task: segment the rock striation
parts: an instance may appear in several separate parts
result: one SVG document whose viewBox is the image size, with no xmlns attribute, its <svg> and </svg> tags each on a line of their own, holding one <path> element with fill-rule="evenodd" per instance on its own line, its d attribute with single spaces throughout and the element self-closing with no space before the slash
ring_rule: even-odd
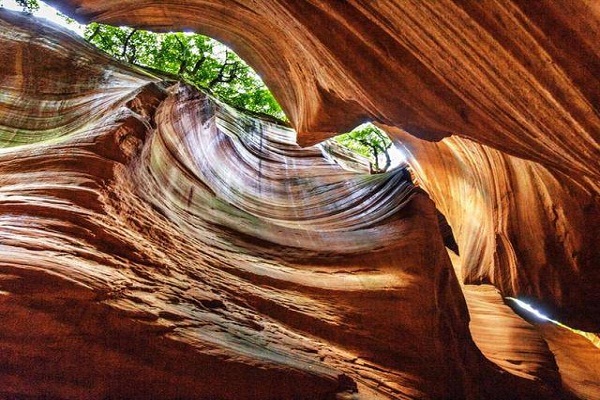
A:
<svg viewBox="0 0 600 400">
<path fill-rule="evenodd" d="M 428 238 L 438 228 L 434 204 L 408 182 L 402 169 L 374 176 L 344 171 L 317 147 L 302 149 L 295 144 L 295 131 L 245 116 L 184 85 L 168 86 L 140 71 L 121 66 L 58 29 L 17 13 L 2 12 L 2 47 L 5 57 L 14 61 L 2 69 L 2 150 L 0 156 L 2 236 L 0 251 L 2 321 L 0 371 L 2 397 L 117 398 L 322 398 L 357 388 L 385 397 L 462 397 L 470 388 L 459 343 L 469 342 L 466 309 L 439 234 Z M 476 362 L 484 363 L 472 344 L 468 350 Z"/>
<path fill-rule="evenodd" d="M 596 43 L 600 37 L 600 9 L 592 2 L 515 0 L 494 2 L 444 0 L 425 4 L 419 1 L 255 1 L 251 8 L 243 1 L 228 0 L 160 2 L 65 0 L 52 2 L 77 19 L 158 29 L 193 29 L 221 39 L 246 58 L 266 80 L 297 129 L 300 143 L 311 144 L 370 119 L 391 127 L 391 135 L 437 141 L 452 135 L 442 146 L 458 150 L 450 156 L 470 181 L 473 172 L 487 185 L 498 179 L 497 196 L 518 197 L 521 206 L 509 205 L 504 222 L 490 215 L 488 206 L 482 218 L 496 227 L 476 240 L 491 241 L 473 259 L 472 277 L 499 281 L 504 295 L 528 295 L 538 297 L 548 309 L 561 308 L 560 316 L 585 329 L 598 332 L 599 310 L 587 311 L 598 300 L 568 299 L 598 290 L 573 290 L 582 281 L 600 284 L 596 266 L 600 256 L 593 244 L 599 236 L 600 105 L 600 54 Z M 530 246 L 516 231 L 525 227 L 539 231 L 544 240 L 533 239 L 536 250 L 527 255 Z M 527 278 L 513 276 L 520 263 L 526 264 L 522 271 L 547 269 L 548 282 L 539 282 L 539 273 Z M 435 172 L 453 178 L 457 171 L 443 169 Z M 486 174 L 479 173 L 480 163 L 490 159 Z M 459 214 L 466 204 L 461 198 L 453 206 Z M 530 202 L 541 203 L 530 208 L 535 215 L 530 218 L 525 207 Z M 494 196 L 489 188 L 479 190 L 479 196 Z M 438 196 L 453 199 L 446 186 Z M 491 266 L 489 259 L 497 250 L 500 258 Z M 584 323 L 568 316 L 573 314 L 590 320 Z M 505 170 L 532 171 L 523 176 Z M 498 199 L 492 198 L 489 204 L 494 208 Z"/>
<path fill-rule="evenodd" d="M 59 0 L 52 2 L 76 19 L 165 30 L 194 29 L 226 41 L 263 75 L 288 114 L 296 130 L 246 116 L 189 87 L 117 63 L 61 29 L 28 16 L 0 11 L 0 83 L 0 380 L 0 398 L 317 399 L 321 398 L 414 399 L 600 398 L 600 350 L 593 342 L 567 329 L 523 320 L 502 302 L 502 296 L 528 297 L 559 321 L 592 332 L 600 332 L 598 250 L 595 244 L 600 235 L 598 90 L 600 11 L 593 3 L 509 0 L 502 3 L 442 0 L 435 2 L 284 1 L 185 0 L 174 2 Z M 377 176 L 341 168 L 362 161 L 319 146 L 299 147 L 296 142 L 311 145 L 368 118 L 375 120 L 404 147 L 419 187 L 412 184 L 402 168 Z M 461 256 L 450 258 L 444 245 L 450 227 Z"/>
<path fill-rule="evenodd" d="M 554 318 L 576 327 L 593 332 L 600 331 L 600 294 L 596 289 L 600 283 L 600 273 L 596 267 L 600 256 L 596 241 L 600 234 L 600 207 L 597 193 L 580 185 L 572 178 L 546 166 L 512 156 L 464 138 L 452 137 L 436 143 L 420 140 L 394 128 L 389 128 L 400 140 L 420 183 L 430 195 L 451 226 L 460 251 L 462 262 L 462 277 L 467 284 L 492 283 L 506 296 L 525 297 Z"/>
<path fill-rule="evenodd" d="M 532 4 L 525 0 L 492 1 L 444 0 L 433 2 L 385 0 L 373 2 L 316 0 L 301 2 L 292 0 L 254 1 L 249 8 L 247 1 L 233 0 L 136 1 L 132 0 L 55 0 L 50 2 L 79 20 L 164 30 L 194 29 L 219 39 L 230 45 L 263 76 L 299 132 L 301 143 L 315 143 L 336 132 L 344 132 L 368 118 L 400 128 L 420 138 L 436 140 L 453 135 L 460 135 L 510 154 L 554 167 L 597 189 L 600 154 L 598 143 L 600 120 L 598 112 L 600 85 L 597 72 L 600 68 L 600 53 L 596 44 L 600 34 L 600 10 L 594 2 L 540 0 Z"/>
</svg>

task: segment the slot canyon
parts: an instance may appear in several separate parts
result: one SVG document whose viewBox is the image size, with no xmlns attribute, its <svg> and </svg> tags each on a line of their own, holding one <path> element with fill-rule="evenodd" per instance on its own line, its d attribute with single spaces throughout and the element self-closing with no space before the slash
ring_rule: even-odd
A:
<svg viewBox="0 0 600 400">
<path fill-rule="evenodd" d="M 241 112 L 188 85 L 114 60 L 62 27 L 24 13 L 0 10 L 0 399 L 483 399 L 600 399 L 600 2 L 593 0 L 103 0 L 52 0 L 47 3 L 78 21 L 165 31 L 194 31 L 217 38 L 239 54 L 260 74 L 290 119 L 290 127 Z M 368 120 L 387 132 L 406 156 L 409 169 L 399 168 L 371 175 L 352 154 L 319 144 Z M 522 300 L 547 316 L 543 319 L 518 306 Z"/>
</svg>

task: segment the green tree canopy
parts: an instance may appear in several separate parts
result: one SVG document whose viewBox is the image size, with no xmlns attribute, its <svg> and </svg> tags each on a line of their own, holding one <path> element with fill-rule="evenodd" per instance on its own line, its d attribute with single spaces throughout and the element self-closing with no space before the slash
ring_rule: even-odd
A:
<svg viewBox="0 0 600 400">
<path fill-rule="evenodd" d="M 205 90 L 231 105 L 254 112 L 269 115 L 281 120 L 286 120 L 285 115 L 276 100 L 257 74 L 241 59 L 224 45 L 211 38 L 198 34 L 178 33 L 157 33 L 126 27 L 116 27 L 93 23 L 87 26 L 84 35 L 89 42 L 118 59 L 129 63 L 174 75 Z"/>
<path fill-rule="evenodd" d="M 345 147 L 366 157 L 371 161 L 371 167 L 372 173 L 382 173 L 388 170 L 391 165 L 391 159 L 389 151 L 393 144 L 387 135 L 381 130 L 370 123 L 361 125 L 352 131 L 335 137 L 336 141 Z M 385 160 L 383 165 L 379 164 L 382 156 Z"/>
<path fill-rule="evenodd" d="M 241 59 L 224 45 L 213 39 L 199 34 L 178 32 L 174 33 L 157 33 L 126 27 L 116 27 L 93 23 L 86 27 L 84 37 L 91 43 L 118 59 L 133 64 L 173 75 L 211 93 L 220 99 L 234 106 L 257 113 L 270 115 L 280 120 L 285 120 L 285 115 L 276 100 L 257 74 Z M 338 136 L 335 140 L 342 145 L 365 156 L 371 160 L 371 169 L 374 174 L 384 172 L 392 165 L 389 153 L 392 143 L 385 133 L 373 125 L 367 123 L 351 132 Z M 385 160 L 382 166 L 380 156 Z"/>
<path fill-rule="evenodd" d="M 40 6 L 37 0 L 15 0 L 15 1 L 19 6 L 23 7 L 23 11 L 25 12 L 32 13 L 40 9 Z M 0 1 L 0 6 L 2 6 L 2 4 Z"/>
<path fill-rule="evenodd" d="M 271 116 L 283 121 L 287 119 L 280 106 L 257 74 L 240 58 L 223 44 L 211 38 L 199 34 L 178 32 L 162 33 L 155 33 L 128 27 L 116 27 L 95 23 L 91 23 L 85 27 L 84 37 L 87 41 L 119 60 L 181 79 L 210 93 L 230 105 L 256 113 Z M 345 147 L 370 159 L 372 172 L 377 173 L 385 172 L 392 164 L 389 153 L 392 143 L 385 133 L 371 124 L 367 124 L 359 127 L 351 132 L 338 136 L 334 139 Z M 41 0 L 15 0 L 22 8 L 24 12 L 34 13 L 40 9 Z M 63 15 L 66 22 L 71 19 Z M 381 166 L 382 156 L 385 161 Z"/>
</svg>

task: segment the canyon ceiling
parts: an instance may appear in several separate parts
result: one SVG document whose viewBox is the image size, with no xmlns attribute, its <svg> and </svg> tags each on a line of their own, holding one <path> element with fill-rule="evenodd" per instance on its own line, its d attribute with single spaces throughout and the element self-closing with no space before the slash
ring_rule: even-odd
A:
<svg viewBox="0 0 600 400">
<path fill-rule="evenodd" d="M 0 231 L 0 398 L 328 399 L 526 399 L 600 399 L 600 184 L 600 3 L 593 1 L 510 0 L 498 1 L 153 0 L 55 1 L 49 2 L 75 19 L 159 30 L 193 30 L 223 40 L 260 73 L 288 115 L 294 129 L 247 116 L 182 83 L 167 80 L 113 60 L 64 29 L 21 13 L 0 10 Z M 376 176 L 341 168 L 361 161 L 334 149 L 328 153 L 315 144 L 368 119 L 387 131 L 407 155 L 416 186 L 401 168 Z M 525 299 L 565 326 L 518 314 L 509 297 Z M 460 255 L 446 251 L 449 235 L 455 239 Z"/>
</svg>

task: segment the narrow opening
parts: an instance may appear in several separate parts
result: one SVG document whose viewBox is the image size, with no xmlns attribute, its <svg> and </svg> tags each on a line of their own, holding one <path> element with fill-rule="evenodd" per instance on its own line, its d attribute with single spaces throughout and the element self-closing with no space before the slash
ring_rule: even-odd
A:
<svg viewBox="0 0 600 400">
<path fill-rule="evenodd" d="M 278 122 L 289 122 L 282 109 L 258 74 L 227 46 L 209 37 L 189 31 L 181 32 L 156 33 L 124 26 L 117 27 L 95 23 L 82 25 L 39 0 L 0 0 L 0 6 L 11 9 L 22 10 L 47 19 L 74 31 L 87 41 L 116 59 L 144 69 L 163 78 L 184 81 L 197 87 L 202 90 L 211 94 L 228 104 L 261 117 L 273 118 Z M 335 148 L 337 158 L 346 149 L 349 153 L 344 156 L 348 168 L 378 174 L 400 167 L 406 168 L 406 157 L 393 143 L 385 132 L 371 123 L 364 123 L 351 131 L 337 136 L 324 147 Z"/>
<path fill-rule="evenodd" d="M 365 123 L 358 126 L 351 131 L 334 137 L 331 141 L 363 157 L 368 165 L 370 173 L 374 174 L 383 173 L 398 167 L 406 167 L 406 157 L 394 144 L 385 131 L 370 123 Z"/>
<path fill-rule="evenodd" d="M 117 27 L 95 23 L 82 25 L 39 0 L 0 0 L 0 6 L 15 10 L 22 10 L 47 19 L 73 31 L 98 48 L 116 59 L 144 69 L 163 78 L 184 81 L 208 93 L 233 106 L 261 117 L 273 118 L 277 121 L 287 123 L 287 118 L 282 109 L 258 74 L 227 46 L 214 39 L 191 31 L 158 33 L 123 26 Z M 405 169 L 405 180 L 415 184 L 415 178 L 408 165 L 406 156 L 393 142 L 386 132 L 368 121 L 345 133 L 341 134 L 327 141 L 321 145 L 325 153 L 346 169 L 364 173 L 379 174 L 399 168 Z M 445 245 L 458 255 L 458 248 L 451 229 L 444 216 L 438 212 L 439 223 Z"/>
<path fill-rule="evenodd" d="M 558 321 L 551 318 L 526 301 L 511 297 L 506 297 L 510 302 L 526 312 L 526 315 L 519 313 L 523 317 L 530 320 L 533 318 L 533 322 L 546 321 L 566 329 L 583 337 L 591 341 L 594 346 L 600 348 L 600 338 L 596 334 L 579 330 L 568 326 Z"/>
<path fill-rule="evenodd" d="M 182 80 L 208 93 L 233 106 L 261 116 L 267 116 L 282 121 L 288 120 L 282 109 L 262 80 L 260 76 L 233 51 L 219 41 L 203 35 L 190 32 L 178 32 L 158 33 L 127 27 L 116 27 L 93 23 L 86 26 L 83 36 L 89 42 L 117 59 L 149 70 L 153 73 L 177 80 Z"/>
<path fill-rule="evenodd" d="M 545 314 L 540 311 L 527 302 L 516 298 L 510 297 L 505 298 L 509 300 L 515 304 L 520 308 L 528 313 L 528 315 L 535 318 L 540 320 L 552 322 L 556 323 L 558 322 L 553 320 Z"/>
<path fill-rule="evenodd" d="M 192 32 L 177 32 L 159 33 L 123 26 L 118 27 L 94 23 L 81 25 L 42 2 L 35 0 L 0 0 L 0 6 L 10 9 L 22 10 L 52 21 L 77 33 L 94 46 L 120 61 L 128 63 L 166 79 L 180 80 L 192 85 L 216 97 L 227 104 L 263 118 L 274 119 L 278 122 L 287 123 L 287 118 L 282 109 L 258 74 L 234 52 L 221 42 L 206 36 Z"/>
</svg>

